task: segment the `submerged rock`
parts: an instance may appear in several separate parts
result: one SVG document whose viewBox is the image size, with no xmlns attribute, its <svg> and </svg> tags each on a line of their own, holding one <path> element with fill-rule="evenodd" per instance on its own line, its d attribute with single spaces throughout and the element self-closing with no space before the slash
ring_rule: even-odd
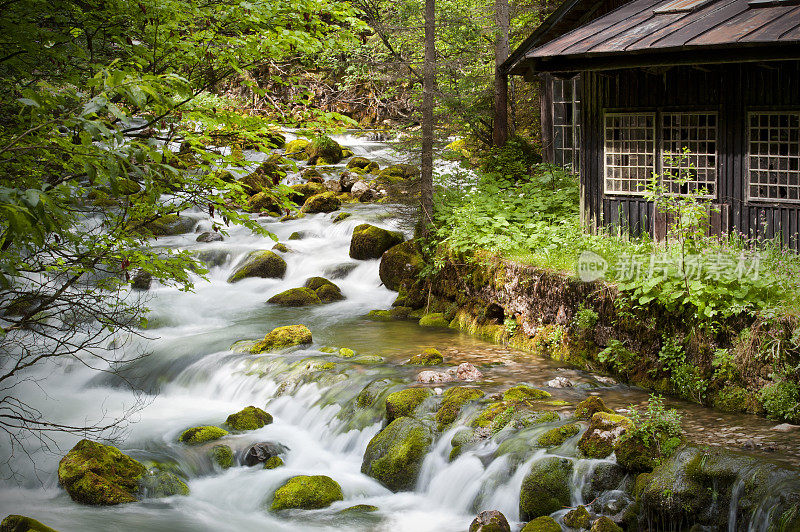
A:
<svg viewBox="0 0 800 532">
<path fill-rule="evenodd" d="M 302 288 L 294 288 L 286 290 L 269 298 L 267 302 L 276 305 L 290 307 L 298 307 L 312 305 L 317 305 L 323 303 L 315 291 L 304 287 Z"/>
<path fill-rule="evenodd" d="M 427 366 L 441 365 L 444 359 L 441 353 L 436 348 L 425 348 L 421 354 L 413 355 L 404 365 Z"/>
<path fill-rule="evenodd" d="M 200 234 L 196 239 L 197 242 L 203 243 L 207 243 L 223 241 L 224 239 L 223 235 L 217 232 L 211 232 L 207 231 Z"/>
<path fill-rule="evenodd" d="M 336 195 L 336 193 L 328 191 L 323 193 L 312 196 L 306 200 L 302 208 L 302 213 L 328 213 L 338 210 L 341 206 L 341 202 Z"/>
<path fill-rule="evenodd" d="M 505 516 L 500 512 L 496 510 L 482 511 L 471 523 L 468 532 L 511 532 L 510 526 Z"/>
<path fill-rule="evenodd" d="M 341 212 L 333 219 L 333 223 L 338 223 L 352 216 L 352 213 L 348 212 Z"/>
<path fill-rule="evenodd" d="M 429 313 L 422 316 L 419 321 L 419 325 L 425 327 L 432 327 L 449 328 L 449 322 L 442 313 Z"/>
<path fill-rule="evenodd" d="M 379 272 L 380 279 L 388 289 L 398 291 L 404 286 L 409 286 L 414 283 L 417 279 L 424 266 L 424 261 L 421 253 L 415 240 L 410 240 L 394 246 L 385 251 L 381 257 Z"/>
<path fill-rule="evenodd" d="M 263 353 L 263 352 L 297 345 L 310 344 L 312 341 L 311 331 L 304 325 L 293 325 L 275 328 L 262 339 L 250 348 L 250 352 L 255 353 Z"/>
<path fill-rule="evenodd" d="M 227 445 L 216 445 L 211 449 L 210 454 L 212 461 L 222 469 L 227 469 L 233 466 L 234 462 L 234 454 L 231 448 Z"/>
<path fill-rule="evenodd" d="M 149 290 L 151 286 L 153 277 L 151 273 L 141 269 L 137 270 L 132 279 L 131 285 L 134 290 L 145 291 Z"/>
<path fill-rule="evenodd" d="M 602 412 L 598 412 L 593 415 L 590 421 L 589 427 L 578 442 L 578 447 L 585 456 L 591 458 L 604 458 L 610 455 L 614 450 L 614 445 L 616 441 L 631 425 L 631 420 L 624 416 Z"/>
<path fill-rule="evenodd" d="M 254 251 L 248 254 L 241 265 L 232 274 L 228 279 L 228 283 L 235 283 L 243 279 L 252 277 L 269 278 L 283 278 L 287 269 L 287 265 L 286 261 L 273 252 L 268 250 L 262 250 L 260 251 Z"/>
<path fill-rule="evenodd" d="M 164 471 L 157 471 L 143 477 L 140 483 L 140 487 L 146 497 L 156 498 L 180 495 L 184 496 L 189 495 L 190 491 L 185 482 L 172 472 Z"/>
<path fill-rule="evenodd" d="M 338 512 L 338 515 L 355 515 L 375 512 L 379 510 L 378 506 L 363 504 L 359 504 L 344 509 Z"/>
<path fill-rule="evenodd" d="M 441 430 L 456 420 L 463 406 L 468 403 L 484 397 L 484 392 L 476 388 L 457 386 L 449 389 L 442 394 L 443 399 L 440 407 L 436 414 L 436 420 L 438 424 L 438 429 Z"/>
<path fill-rule="evenodd" d="M 466 362 L 460 364 L 456 369 L 456 378 L 461 381 L 476 381 L 482 379 L 483 375 L 473 364 Z"/>
<path fill-rule="evenodd" d="M 572 461 L 568 459 L 554 456 L 546 456 L 532 464 L 529 472 L 523 480 L 520 493 L 519 507 L 520 519 L 529 520 L 542 516 L 546 516 L 565 507 L 569 506 L 571 498 L 570 483 L 573 468 Z"/>
<path fill-rule="evenodd" d="M 559 389 L 563 388 L 572 387 L 573 383 L 567 378 L 562 376 L 559 376 L 547 382 L 546 385 L 549 387 Z"/>
<path fill-rule="evenodd" d="M 136 501 L 141 479 L 147 474 L 146 466 L 124 454 L 115 447 L 84 439 L 75 445 L 59 463 L 58 470 L 59 482 L 75 502 L 92 505 L 114 505 Z"/>
<path fill-rule="evenodd" d="M 506 390 L 503 394 L 503 399 L 506 401 L 518 402 L 539 400 L 551 397 L 551 394 L 545 391 L 525 385 L 518 385 Z"/>
<path fill-rule="evenodd" d="M 391 490 L 396 492 L 413 490 L 425 456 L 431 447 L 433 440 L 428 428 L 419 421 L 409 417 L 401 417 L 396 419 L 370 440 L 363 458 L 361 472 L 379 481 Z"/>
<path fill-rule="evenodd" d="M 351 240 L 349 252 L 350 257 L 355 259 L 362 260 L 377 259 L 381 257 L 384 252 L 393 246 L 402 243 L 404 239 L 402 233 L 394 231 L 390 231 L 368 224 L 362 224 L 355 227 Z"/>
<path fill-rule="evenodd" d="M 188 429 L 181 434 L 179 441 L 186 444 L 195 445 L 219 439 L 229 434 L 227 430 L 214 426 L 200 426 Z"/>
<path fill-rule="evenodd" d="M 261 442 L 253 445 L 248 449 L 243 458 L 244 465 L 251 467 L 261 463 L 265 463 L 272 458 L 280 455 L 288 451 L 288 447 L 276 442 Z"/>
<path fill-rule="evenodd" d="M 243 431 L 255 430 L 273 422 L 273 418 L 270 414 L 259 408 L 254 406 L 248 406 L 239 412 L 229 415 L 224 423 L 234 430 Z"/>
<path fill-rule="evenodd" d="M 313 509 L 326 508 L 334 502 L 345 500 L 340 485 L 328 476 L 321 475 L 309 476 L 302 475 L 290 478 L 280 487 L 275 491 L 270 508 L 271 511 L 278 511 L 288 509 Z"/>
<path fill-rule="evenodd" d="M 429 389 L 425 388 L 410 388 L 398 391 L 390 394 L 386 399 L 386 417 L 387 423 L 391 423 L 395 419 L 402 417 L 411 417 L 414 412 L 427 398 L 432 396 L 433 392 Z"/>
<path fill-rule="evenodd" d="M 562 528 L 552 517 L 546 516 L 541 516 L 534 519 L 529 522 L 522 528 L 521 532 L 561 532 Z"/>
<path fill-rule="evenodd" d="M 596 412 L 614 413 L 612 410 L 608 409 L 601 398 L 596 396 L 589 396 L 588 398 L 576 405 L 575 414 L 575 418 L 589 420 Z"/>
<path fill-rule="evenodd" d="M 419 373 L 416 378 L 417 382 L 425 384 L 434 384 L 452 382 L 457 379 L 449 373 L 430 370 L 426 370 Z"/>
<path fill-rule="evenodd" d="M 591 525 L 591 516 L 584 505 L 581 505 L 564 515 L 563 520 L 564 525 L 574 529 L 588 529 Z"/>
<path fill-rule="evenodd" d="M 20 515 L 12 514 L 4 518 L 0 524 L 0 532 L 57 532 L 57 531 L 32 518 Z"/>
<path fill-rule="evenodd" d="M 578 423 L 573 423 L 551 429 L 540 436 L 537 440 L 537 445 L 541 447 L 554 447 L 562 445 L 567 439 L 576 435 L 580 432 L 581 427 Z"/>
</svg>

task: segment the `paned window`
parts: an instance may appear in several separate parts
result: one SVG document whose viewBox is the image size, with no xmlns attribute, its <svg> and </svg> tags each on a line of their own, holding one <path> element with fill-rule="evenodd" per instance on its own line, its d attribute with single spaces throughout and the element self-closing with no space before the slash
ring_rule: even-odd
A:
<svg viewBox="0 0 800 532">
<path fill-rule="evenodd" d="M 655 115 L 651 113 L 606 113 L 604 128 L 605 163 L 605 192 L 610 194 L 641 195 L 645 194 L 645 187 L 655 171 Z"/>
<path fill-rule="evenodd" d="M 580 137 L 580 91 L 581 87 L 579 75 L 569 80 L 553 79 L 553 135 L 555 164 L 564 167 L 571 167 L 574 172 L 579 171 Z"/>
<path fill-rule="evenodd" d="M 749 125 L 749 195 L 750 199 L 794 202 L 800 201 L 800 112 L 751 112 L 748 117 Z"/>
<path fill-rule="evenodd" d="M 717 114 L 712 112 L 694 113 L 663 113 L 662 118 L 662 152 L 661 169 L 662 183 L 666 188 L 668 193 L 682 194 L 703 192 L 703 196 L 711 198 L 716 197 L 717 173 L 716 169 L 717 149 Z"/>
</svg>

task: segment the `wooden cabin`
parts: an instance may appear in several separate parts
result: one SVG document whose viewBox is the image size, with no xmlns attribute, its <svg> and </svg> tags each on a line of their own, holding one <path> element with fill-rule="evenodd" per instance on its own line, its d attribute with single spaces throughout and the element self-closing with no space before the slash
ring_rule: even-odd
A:
<svg viewBox="0 0 800 532">
<path fill-rule="evenodd" d="M 683 186 L 662 176 L 662 186 L 677 194 L 700 190 L 715 206 L 710 229 L 714 233 L 737 232 L 749 237 L 770 238 L 780 235 L 784 244 L 800 251 L 800 0 L 635 0 L 622 3 L 611 0 L 570 0 L 558 8 L 502 65 L 506 73 L 540 81 L 544 160 L 569 166 L 580 172 L 582 215 L 589 229 L 609 224 L 658 238 L 664 235 L 666 220 L 645 198 L 645 185 L 654 173 L 663 176 L 681 171 L 691 179 Z"/>
</svg>

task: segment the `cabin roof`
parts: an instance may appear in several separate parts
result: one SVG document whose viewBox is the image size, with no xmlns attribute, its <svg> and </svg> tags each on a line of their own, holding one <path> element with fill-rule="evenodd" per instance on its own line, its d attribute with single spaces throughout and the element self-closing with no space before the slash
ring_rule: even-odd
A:
<svg viewBox="0 0 800 532">
<path fill-rule="evenodd" d="M 555 71 L 598 70 L 627 67 L 793 59 L 800 59 L 800 0 L 632 0 L 609 13 L 544 43 L 533 43 L 524 50 L 519 49 L 514 61 L 510 56 L 505 69 L 510 73 L 523 74 L 531 68 L 535 71 Z"/>
</svg>

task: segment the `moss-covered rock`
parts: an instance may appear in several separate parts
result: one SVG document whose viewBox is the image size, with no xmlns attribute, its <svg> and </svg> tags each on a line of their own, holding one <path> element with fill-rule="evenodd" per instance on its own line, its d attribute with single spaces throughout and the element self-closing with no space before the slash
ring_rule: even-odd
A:
<svg viewBox="0 0 800 532">
<path fill-rule="evenodd" d="M 393 491 L 408 491 L 413 490 L 424 458 L 432 444 L 432 437 L 427 427 L 419 421 L 409 417 L 402 417 L 396 419 L 370 440 L 363 458 L 361 472 L 376 479 Z"/>
<path fill-rule="evenodd" d="M 319 136 L 304 148 L 308 158 L 309 164 L 323 164 L 323 162 L 329 164 L 335 164 L 343 159 L 343 151 L 341 146 L 335 141 L 329 137 L 325 136 Z"/>
<path fill-rule="evenodd" d="M 376 259 L 381 257 L 384 252 L 390 248 L 403 242 L 404 238 L 401 232 L 390 231 L 368 224 L 363 224 L 355 226 L 350 245 L 349 254 L 351 258 L 362 260 Z"/>
<path fill-rule="evenodd" d="M 659 442 L 649 439 L 646 441 L 636 434 L 635 436 L 620 438 L 615 442 L 614 449 L 615 454 L 618 464 L 627 471 L 636 472 L 650 471 L 659 464 L 662 459 Z M 669 446 L 673 449 L 681 442 L 676 437 L 676 441 L 670 443 Z"/>
<path fill-rule="evenodd" d="M 377 506 L 364 504 L 359 504 L 344 509 L 338 512 L 338 515 L 356 515 L 367 513 L 377 512 L 379 509 Z"/>
<path fill-rule="evenodd" d="M 220 444 L 213 447 L 210 452 L 210 456 L 213 463 L 217 465 L 222 469 L 227 469 L 233 466 L 234 462 L 234 454 L 231 448 L 227 445 Z"/>
<path fill-rule="evenodd" d="M 284 244 L 279 242 L 274 245 L 272 249 L 279 252 L 285 253 L 290 252 L 290 249 Z"/>
<path fill-rule="evenodd" d="M 386 417 L 387 423 L 391 423 L 395 419 L 402 417 L 411 417 L 415 410 L 429 397 L 433 395 L 431 389 L 415 387 L 395 392 L 389 395 L 386 399 Z"/>
<path fill-rule="evenodd" d="M 4 518 L 0 524 L 0 532 L 56 532 L 55 530 L 32 518 L 20 515 L 11 514 Z"/>
<path fill-rule="evenodd" d="M 59 463 L 58 472 L 59 481 L 74 501 L 92 505 L 113 505 L 136 501 L 140 481 L 147 473 L 145 466 L 124 454 L 115 447 L 84 439 L 75 445 Z"/>
<path fill-rule="evenodd" d="M 302 475 L 290 478 L 280 487 L 275 492 L 270 507 L 270 511 L 278 511 L 288 509 L 316 509 L 328 507 L 334 502 L 345 500 L 340 485 L 328 476 L 321 475 L 309 476 Z"/>
<path fill-rule="evenodd" d="M 559 421 L 561 419 L 558 413 L 553 411 L 535 411 L 533 412 L 524 412 L 516 418 L 516 426 L 523 428 L 533 426 L 539 424 Z"/>
<path fill-rule="evenodd" d="M 424 266 L 424 261 L 421 253 L 415 240 L 410 240 L 394 246 L 385 251 L 382 256 L 379 269 L 380 278 L 384 285 L 391 290 L 398 291 L 404 286 L 409 286 L 414 283 L 417 279 Z"/>
<path fill-rule="evenodd" d="M 284 156 L 297 160 L 304 160 L 308 158 L 305 148 L 310 144 L 310 141 L 303 139 L 296 139 L 285 144 Z"/>
<path fill-rule="evenodd" d="M 355 351 L 349 348 L 340 348 L 338 352 L 339 356 L 345 358 L 351 358 L 355 356 Z"/>
<path fill-rule="evenodd" d="M 307 213 L 328 213 L 338 210 L 341 206 L 341 202 L 334 192 L 325 192 L 323 193 L 312 196 L 306 200 L 302 208 L 302 212 Z"/>
<path fill-rule="evenodd" d="M 564 525 L 574 529 L 588 529 L 591 525 L 591 516 L 587 510 L 583 505 L 581 505 L 564 515 L 563 520 Z"/>
<path fill-rule="evenodd" d="M 623 529 L 607 516 L 602 516 L 593 523 L 591 527 L 590 532 L 623 532 Z"/>
<path fill-rule="evenodd" d="M 591 458 L 604 458 L 610 455 L 614 450 L 614 445 L 616 441 L 631 425 L 631 420 L 624 416 L 602 412 L 597 412 L 592 417 L 590 421 L 589 427 L 578 442 L 578 447 L 585 456 Z"/>
<path fill-rule="evenodd" d="M 322 301 L 316 292 L 308 288 L 303 287 L 288 289 L 273 296 L 267 300 L 268 303 L 287 307 L 297 307 L 322 304 Z"/>
<path fill-rule="evenodd" d="M 438 426 L 438 430 L 441 430 L 456 420 L 463 406 L 468 403 L 484 397 L 484 392 L 476 388 L 461 386 L 457 386 L 448 389 L 443 393 L 440 407 L 435 416 Z"/>
<path fill-rule="evenodd" d="M 379 164 L 364 157 L 353 157 L 347 164 L 346 168 L 353 170 L 357 170 L 361 173 L 377 173 L 380 169 Z"/>
<path fill-rule="evenodd" d="M 250 348 L 250 352 L 257 353 L 279 349 L 297 345 L 310 344 L 312 341 L 311 331 L 304 325 L 292 325 L 275 328 L 262 339 Z"/>
<path fill-rule="evenodd" d="M 575 418 L 589 420 L 596 412 L 614 413 L 612 410 L 608 409 L 601 398 L 596 396 L 589 396 L 588 398 L 576 405 L 575 414 Z"/>
<path fill-rule="evenodd" d="M 412 356 L 404 365 L 421 366 L 432 366 L 441 365 L 444 360 L 442 355 L 436 348 L 425 348 L 422 353 Z"/>
<path fill-rule="evenodd" d="M 544 399 L 551 397 L 552 396 L 548 392 L 525 385 L 518 385 L 506 390 L 503 394 L 503 400 L 508 401 L 515 402 L 532 401 Z"/>
<path fill-rule="evenodd" d="M 225 424 L 233 430 L 240 431 L 244 431 L 255 430 L 273 422 L 273 418 L 270 414 L 259 408 L 254 406 L 248 406 L 242 410 L 227 417 Z"/>
<path fill-rule="evenodd" d="M 304 287 L 315 291 L 320 300 L 324 303 L 339 301 L 345 299 L 339 287 L 334 283 L 322 277 L 312 277 L 305 282 Z"/>
<path fill-rule="evenodd" d="M 238 181 L 248 195 L 254 195 L 279 183 L 281 179 L 286 174 L 272 159 L 264 162 L 254 171 Z"/>
<path fill-rule="evenodd" d="M 429 313 L 422 316 L 419 321 L 419 325 L 425 327 L 435 327 L 446 328 L 449 326 L 449 322 L 443 313 Z"/>
<path fill-rule="evenodd" d="M 283 278 L 287 268 L 287 264 L 285 260 L 272 251 L 267 250 L 251 251 L 239 267 L 234 271 L 228 279 L 228 283 L 235 283 L 243 279 L 255 277 L 264 278 Z"/>
<path fill-rule="evenodd" d="M 264 462 L 263 469 L 275 469 L 284 466 L 284 462 L 282 458 L 276 455 L 269 458 Z"/>
<path fill-rule="evenodd" d="M 522 529 L 521 532 L 561 532 L 561 526 L 552 518 L 548 516 L 541 516 L 528 522 Z"/>
<path fill-rule="evenodd" d="M 415 177 L 419 175 L 419 168 L 415 166 L 406 164 L 396 164 L 388 167 L 381 171 L 380 170 L 379 176 L 391 180 L 403 180 Z"/>
<path fill-rule="evenodd" d="M 132 231 L 142 235 L 159 237 L 164 236 L 173 236 L 191 232 L 197 223 L 198 219 L 188 216 L 173 214 L 169 214 L 143 224 L 130 223 L 128 226 Z"/>
<path fill-rule="evenodd" d="M 501 512 L 494 510 L 481 512 L 472 522 L 467 532 L 511 532 L 510 526 L 506 518 Z"/>
<path fill-rule="evenodd" d="M 352 213 L 348 212 L 342 212 L 338 214 L 337 214 L 333 220 L 333 223 L 338 223 L 352 216 Z"/>
<path fill-rule="evenodd" d="M 265 190 L 249 196 L 244 206 L 245 211 L 253 213 L 259 213 L 264 212 L 273 214 L 277 216 L 281 214 L 281 206 L 278 200 L 272 192 L 268 190 Z"/>
<path fill-rule="evenodd" d="M 199 426 L 188 429 L 182 433 L 179 438 L 179 442 L 193 445 L 199 444 L 219 439 L 229 434 L 227 430 L 214 426 Z"/>
<path fill-rule="evenodd" d="M 569 505 L 571 500 L 570 483 L 573 466 L 569 459 L 552 456 L 546 456 L 532 464 L 529 472 L 523 480 L 520 493 L 519 507 L 520 519 L 529 520 L 542 516 L 546 516 Z"/>
<path fill-rule="evenodd" d="M 541 447 L 554 447 L 562 445 L 567 439 L 576 435 L 580 432 L 581 426 L 576 423 L 573 423 L 554 428 L 549 430 L 540 436 L 537 440 L 537 445 Z"/>
<path fill-rule="evenodd" d="M 172 472 L 164 471 L 158 471 L 145 475 L 140 482 L 140 488 L 143 492 L 145 497 L 155 498 L 168 497 L 178 495 L 188 496 L 190 491 L 185 482 Z"/>
<path fill-rule="evenodd" d="M 294 200 L 299 204 L 304 204 L 309 198 L 327 192 L 323 184 L 314 182 L 306 182 L 306 183 L 291 185 L 290 187 L 293 191 L 295 196 Z"/>
</svg>

